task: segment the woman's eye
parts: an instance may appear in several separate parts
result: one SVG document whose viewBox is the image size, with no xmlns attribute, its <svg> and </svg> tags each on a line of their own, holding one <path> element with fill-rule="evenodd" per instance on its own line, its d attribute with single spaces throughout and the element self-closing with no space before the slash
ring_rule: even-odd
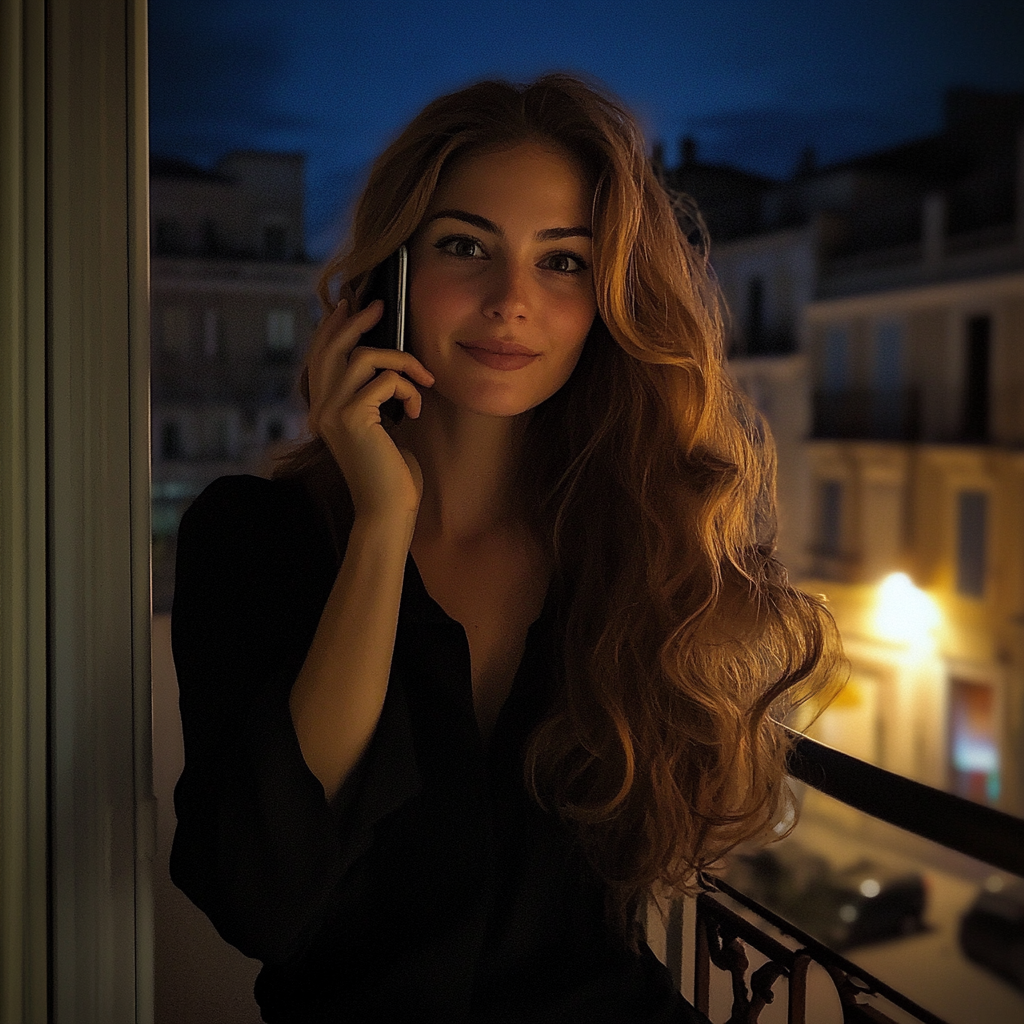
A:
<svg viewBox="0 0 1024 1024">
<path fill-rule="evenodd" d="M 542 264 L 545 268 L 559 273 L 568 274 L 578 273 L 588 268 L 588 264 L 581 257 L 567 253 L 556 253 L 546 257 Z"/>
<path fill-rule="evenodd" d="M 471 238 L 458 236 L 443 238 L 435 244 L 437 248 L 451 255 L 464 259 L 480 258 L 484 253 L 479 242 Z"/>
</svg>

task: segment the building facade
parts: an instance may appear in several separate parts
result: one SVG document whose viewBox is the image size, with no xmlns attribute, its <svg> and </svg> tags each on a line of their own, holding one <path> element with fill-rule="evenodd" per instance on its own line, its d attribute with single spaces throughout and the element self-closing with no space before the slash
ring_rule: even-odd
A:
<svg viewBox="0 0 1024 1024">
<path fill-rule="evenodd" d="M 301 435 L 305 414 L 296 386 L 299 368 L 318 313 L 313 299 L 315 271 L 304 252 L 303 213 L 303 158 L 297 154 L 229 153 L 211 172 L 172 160 L 154 158 L 151 167 L 151 224 L 152 450 L 154 561 L 154 604 L 159 610 L 168 606 L 173 580 L 173 539 L 182 511 L 211 480 L 228 473 L 266 473 L 274 446 Z"/>
<path fill-rule="evenodd" d="M 817 297 L 805 310 L 812 395 L 812 432 L 807 444 L 813 517 L 806 586 L 828 594 L 850 658 L 853 678 L 845 696 L 817 725 L 822 738 L 891 770 L 1017 814 L 1024 811 L 1024 197 L 1024 130 L 1007 131 L 1013 156 L 1012 174 L 993 175 L 990 166 L 920 198 L 918 241 L 840 255 L 823 266 Z M 973 219 L 956 205 L 975 209 Z"/>
<path fill-rule="evenodd" d="M 1024 96 L 960 91 L 947 95 L 945 128 L 935 136 L 820 169 L 807 157 L 788 182 L 747 179 L 733 207 L 724 209 L 732 177 L 697 160 L 694 145 L 686 146 L 678 168 L 663 172 L 668 185 L 692 192 L 707 212 L 712 234 L 711 258 L 729 307 L 728 339 L 733 375 L 766 416 L 779 451 L 780 556 L 804 587 L 828 596 L 851 662 L 851 685 L 814 727 L 819 738 L 883 767 L 1018 814 L 1024 813 L 1024 136 Z"/>
</svg>

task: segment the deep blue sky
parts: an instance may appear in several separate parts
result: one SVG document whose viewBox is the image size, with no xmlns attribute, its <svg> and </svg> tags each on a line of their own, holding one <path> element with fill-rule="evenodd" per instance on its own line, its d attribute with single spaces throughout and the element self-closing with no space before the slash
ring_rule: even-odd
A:
<svg viewBox="0 0 1024 1024">
<path fill-rule="evenodd" d="M 522 80 L 553 69 L 579 70 L 602 80 L 639 114 L 650 139 L 663 139 L 671 163 L 679 136 L 693 134 L 701 157 L 777 177 L 788 176 L 804 146 L 811 143 L 824 163 L 928 134 L 941 127 L 943 91 L 958 84 L 997 90 L 1024 89 L 1024 2 L 1017 0 L 593 0 L 192 0 L 150 0 L 151 148 L 207 166 L 234 147 L 297 150 L 307 153 L 309 248 L 318 256 L 334 245 L 338 220 L 376 151 L 430 98 L 484 76 Z"/>
</svg>

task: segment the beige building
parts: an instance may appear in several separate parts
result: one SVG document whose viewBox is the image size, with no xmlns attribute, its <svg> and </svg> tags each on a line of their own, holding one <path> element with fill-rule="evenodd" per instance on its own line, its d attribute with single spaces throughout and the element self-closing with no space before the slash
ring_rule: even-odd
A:
<svg viewBox="0 0 1024 1024">
<path fill-rule="evenodd" d="M 765 415 L 777 443 L 779 459 L 780 556 L 797 580 L 829 597 L 851 660 L 852 683 L 814 727 L 819 738 L 888 769 L 1024 815 L 1024 133 L 1024 95 L 952 90 L 946 97 L 945 127 L 937 135 L 819 169 L 809 152 L 788 181 L 773 182 L 698 161 L 695 143 L 684 139 L 677 168 L 661 170 L 668 185 L 694 195 L 705 212 L 712 235 L 711 260 L 730 308 L 729 347 L 733 375 Z"/>
<path fill-rule="evenodd" d="M 1016 140 L 1012 173 L 975 180 L 980 202 L 1011 213 L 999 219 L 967 218 L 955 210 L 969 198 L 971 182 L 924 196 L 919 243 L 831 260 L 806 315 L 810 372 L 814 385 L 812 438 L 807 444 L 813 501 L 808 588 L 827 594 L 845 640 L 852 667 L 851 686 L 815 727 L 822 739 L 892 770 L 1018 814 L 1024 814 L 1024 132 Z M 1000 184 L 1011 195 L 993 203 L 992 190 Z"/>
<path fill-rule="evenodd" d="M 727 304 L 730 365 L 733 376 L 769 422 L 778 452 L 779 557 L 796 578 L 808 570 L 810 486 L 808 466 L 804 444 L 811 431 L 811 411 L 807 327 L 801 312 L 814 297 L 822 255 L 827 250 L 829 219 L 816 214 L 801 225 L 777 227 L 712 244 L 712 262 Z"/>
</svg>

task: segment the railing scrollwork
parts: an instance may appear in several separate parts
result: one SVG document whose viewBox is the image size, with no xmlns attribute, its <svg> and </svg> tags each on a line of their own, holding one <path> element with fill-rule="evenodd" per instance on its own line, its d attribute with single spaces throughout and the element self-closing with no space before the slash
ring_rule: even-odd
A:
<svg viewBox="0 0 1024 1024">
<path fill-rule="evenodd" d="M 923 1024 L 945 1024 L 945 1021 L 718 877 L 704 876 L 705 890 L 695 900 L 694 1005 L 706 1015 L 710 1012 L 712 967 L 729 975 L 732 992 L 731 1014 L 726 1024 L 760 1024 L 762 1011 L 775 1000 L 780 980 L 785 981 L 788 1024 L 807 1024 L 808 974 L 812 964 L 818 964 L 833 984 L 841 1008 L 843 1024 L 898 1024 L 879 1004 L 888 1004 Z M 916 783 L 794 734 L 794 749 L 789 768 L 793 776 L 856 809 L 1013 874 L 1024 874 L 1024 821 Z M 682 905 L 673 906 L 669 926 L 682 921 Z M 766 961 L 751 971 L 751 950 L 756 950 Z M 764 929 L 778 930 L 784 942 Z"/>
<path fill-rule="evenodd" d="M 788 982 L 787 1024 L 807 1024 L 807 977 L 811 963 L 819 964 L 831 980 L 843 1010 L 843 1024 L 897 1024 L 892 1018 L 876 1006 L 861 1000 L 879 997 L 907 1012 L 923 1024 L 946 1024 L 940 1018 L 747 897 L 721 880 L 706 880 L 715 888 L 699 895 L 696 901 L 696 945 L 694 969 L 694 1004 L 707 1015 L 710 1005 L 710 970 L 712 966 L 729 973 L 732 987 L 732 1012 L 726 1024 L 759 1024 L 762 1009 L 775 1000 L 775 985 L 781 977 Z M 797 941 L 793 950 L 723 903 L 718 893 L 723 893 Z M 747 947 L 758 950 L 767 960 L 746 979 L 750 966 Z"/>
</svg>

